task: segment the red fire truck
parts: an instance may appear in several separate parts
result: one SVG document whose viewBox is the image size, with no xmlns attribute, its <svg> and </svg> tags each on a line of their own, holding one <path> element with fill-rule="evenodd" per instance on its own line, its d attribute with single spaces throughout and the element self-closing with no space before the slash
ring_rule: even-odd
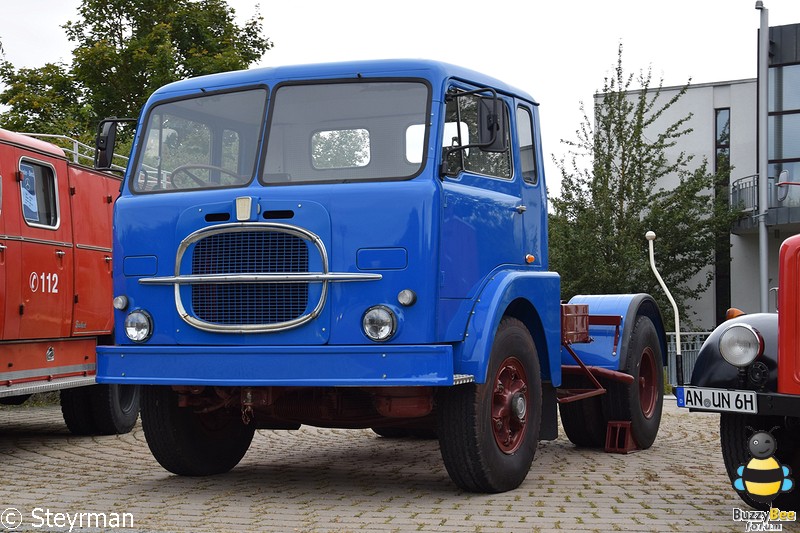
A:
<svg viewBox="0 0 800 533">
<path fill-rule="evenodd" d="M 137 420 L 139 408 L 139 389 L 135 386 L 99 385 L 95 383 L 97 345 L 111 341 L 113 323 L 111 274 L 112 266 L 112 206 L 119 192 L 120 178 L 110 172 L 99 172 L 81 164 L 79 143 L 70 141 L 74 149 L 64 149 L 40 139 L 0 129 L 0 404 L 21 404 L 33 393 L 59 390 L 64 418 L 71 432 L 78 434 L 111 434 L 128 432 Z"/>
</svg>

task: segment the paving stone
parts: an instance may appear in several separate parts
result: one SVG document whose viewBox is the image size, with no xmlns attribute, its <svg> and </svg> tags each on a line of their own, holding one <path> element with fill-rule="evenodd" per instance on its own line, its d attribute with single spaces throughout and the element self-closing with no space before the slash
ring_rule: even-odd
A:
<svg viewBox="0 0 800 533">
<path fill-rule="evenodd" d="M 380 438 L 369 430 L 335 430 L 304 427 L 297 431 L 258 431 L 246 456 L 231 473 L 205 478 L 181 478 L 164 471 L 150 455 L 140 424 L 128 435 L 101 437 L 74 437 L 67 432 L 58 406 L 0 408 L 0 456 L 5 482 L 0 485 L 0 510 L 13 506 L 23 514 L 23 526 L 17 531 L 43 531 L 33 527 L 32 512 L 36 507 L 56 513 L 132 513 L 135 527 L 119 531 L 195 532 L 256 531 L 309 532 L 392 531 L 524 532 L 553 531 L 744 531 L 745 524 L 731 521 L 733 507 L 745 508 L 727 478 L 720 453 L 717 415 L 679 411 L 672 400 L 666 400 L 660 433 L 652 449 L 624 455 L 576 448 L 564 437 L 540 444 L 533 467 L 523 485 L 513 492 L 488 495 L 463 493 L 452 484 L 443 466 L 436 441 Z"/>
</svg>

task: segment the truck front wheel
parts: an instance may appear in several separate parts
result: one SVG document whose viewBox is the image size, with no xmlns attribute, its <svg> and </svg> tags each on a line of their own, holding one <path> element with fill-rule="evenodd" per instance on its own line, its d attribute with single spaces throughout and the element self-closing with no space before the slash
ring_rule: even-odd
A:
<svg viewBox="0 0 800 533">
<path fill-rule="evenodd" d="M 148 386 L 143 388 L 142 399 L 142 425 L 148 445 L 153 455 L 162 467 L 175 474 L 186 476 L 204 476 L 227 472 L 237 465 L 248 450 L 254 434 L 254 426 L 244 424 L 236 411 L 224 409 L 199 414 L 189 407 L 179 407 L 177 394 L 169 387 Z"/>
<path fill-rule="evenodd" d="M 542 389 L 539 363 L 536 348 L 528 330 L 518 319 L 507 317 L 500 322 L 493 344 L 485 383 L 460 385 L 441 391 L 437 407 L 439 443 L 445 466 L 452 480 L 462 489 L 472 492 L 499 493 L 517 488 L 525 478 L 530 468 L 538 445 L 542 406 Z"/>
<path fill-rule="evenodd" d="M 752 457 L 748 448 L 749 439 L 755 432 L 762 431 L 771 433 L 777 442 L 777 449 L 774 454 L 775 459 L 782 465 L 787 466 L 791 469 L 790 475 L 797 481 L 796 474 L 800 469 L 800 433 L 796 418 L 790 426 L 783 417 L 760 416 L 737 413 L 720 413 L 720 433 L 721 449 L 726 470 L 732 484 L 738 477 L 737 468 L 748 463 Z M 756 501 L 745 492 L 738 493 L 742 500 L 753 508 L 768 511 L 770 506 L 785 510 L 800 509 L 800 491 L 796 488 L 787 493 L 781 493 L 770 503 Z"/>
<path fill-rule="evenodd" d="M 640 315 L 636 321 L 628 344 L 624 372 L 634 377 L 632 384 L 610 383 L 608 389 L 608 401 L 609 421 L 630 421 L 632 435 L 640 449 L 647 449 L 653 444 L 659 429 L 663 403 L 663 376 L 662 351 L 657 332 L 650 318 Z"/>
</svg>

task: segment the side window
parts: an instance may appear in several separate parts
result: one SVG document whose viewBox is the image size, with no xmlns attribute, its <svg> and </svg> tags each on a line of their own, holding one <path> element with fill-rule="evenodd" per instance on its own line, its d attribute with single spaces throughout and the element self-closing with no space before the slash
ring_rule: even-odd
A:
<svg viewBox="0 0 800 533">
<path fill-rule="evenodd" d="M 51 166 L 24 159 L 19 163 L 21 200 L 24 220 L 31 226 L 54 228 L 58 227 L 57 196 L 56 178 L 54 170 Z"/>
<path fill-rule="evenodd" d="M 538 175 L 536 165 L 533 136 L 532 116 L 530 110 L 524 107 L 517 107 L 516 117 L 518 133 L 520 158 L 522 174 L 523 179 L 527 182 L 534 185 L 538 184 Z"/>
<path fill-rule="evenodd" d="M 478 134 L 478 113 L 481 97 L 476 94 L 450 99 L 446 105 L 446 113 L 443 143 L 444 147 L 469 145 L 471 139 L 474 144 L 480 138 Z M 512 178 L 510 154 L 510 149 L 503 152 L 488 152 L 475 147 L 451 152 L 448 158 L 447 165 L 448 173 L 455 173 L 460 169 L 484 175 L 508 179 Z M 508 116 L 507 108 L 504 102 L 497 101 L 501 108 L 500 112 Z M 510 141 L 506 137 L 506 145 L 510 147 Z"/>
</svg>

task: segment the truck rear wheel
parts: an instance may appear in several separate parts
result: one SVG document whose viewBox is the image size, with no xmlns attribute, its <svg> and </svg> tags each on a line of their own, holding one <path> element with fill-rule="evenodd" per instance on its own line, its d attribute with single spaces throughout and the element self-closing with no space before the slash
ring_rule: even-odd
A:
<svg viewBox="0 0 800 533">
<path fill-rule="evenodd" d="M 153 455 L 162 467 L 175 474 L 186 476 L 204 476 L 227 472 L 237 465 L 248 450 L 254 434 L 254 426 L 244 424 L 237 412 L 225 409 L 200 414 L 187 407 L 178 407 L 178 396 L 170 387 L 145 386 L 142 393 L 142 424 L 148 445 Z"/>
<path fill-rule="evenodd" d="M 738 467 L 747 463 L 751 458 L 748 446 L 749 437 L 755 432 L 764 431 L 772 433 L 777 442 L 777 449 L 774 455 L 777 461 L 791 469 L 791 476 L 795 476 L 800 469 L 800 434 L 796 428 L 792 429 L 787 428 L 783 417 L 756 416 L 737 413 L 720 413 L 720 435 L 721 449 L 726 470 L 732 484 L 739 477 L 737 473 Z M 771 503 L 772 506 L 785 510 L 800 509 L 800 491 L 796 487 L 792 491 L 778 495 Z M 770 504 L 756 501 L 746 493 L 737 491 L 742 500 L 751 507 L 765 511 L 770 510 Z M 772 431 L 776 426 L 780 429 Z"/>
<path fill-rule="evenodd" d="M 119 385 L 115 384 L 105 385 L 89 386 L 91 396 L 90 400 L 96 435 L 111 435 L 128 433 L 135 425 L 139 416 L 141 389 L 139 385 Z"/>
<path fill-rule="evenodd" d="M 631 433 L 640 449 L 646 449 L 652 446 L 659 429 L 663 405 L 664 381 L 662 351 L 657 332 L 650 318 L 640 315 L 636 321 L 628 344 L 624 372 L 634 377 L 633 383 L 625 384 L 614 382 L 609 384 L 607 401 L 610 420 L 631 422 Z"/>
<path fill-rule="evenodd" d="M 536 348 L 528 330 L 518 319 L 507 317 L 500 322 L 493 344 L 485 383 L 461 385 L 442 390 L 437 409 L 439 442 L 445 466 L 452 480 L 462 489 L 472 492 L 499 493 L 517 488 L 525 479 L 532 463 L 538 445 L 542 406 L 542 389 L 539 363 Z"/>
<path fill-rule="evenodd" d="M 69 431 L 74 435 L 91 435 L 95 433 L 96 428 L 92 414 L 90 395 L 89 391 L 90 387 L 80 387 L 60 390 L 60 400 L 62 415 Z"/>
<path fill-rule="evenodd" d="M 139 415 L 140 399 L 140 387 L 133 385 L 98 385 L 60 390 L 60 397 L 62 414 L 69 431 L 76 435 L 104 435 L 123 434 L 129 432 L 135 425 Z"/>
<path fill-rule="evenodd" d="M 596 448 L 605 447 L 608 417 L 603 412 L 602 400 L 600 396 L 593 396 L 585 399 L 558 404 L 563 428 L 569 440 L 578 447 Z M 565 376 L 562 382 L 561 388 L 590 388 L 589 380 L 580 376 Z"/>
</svg>

